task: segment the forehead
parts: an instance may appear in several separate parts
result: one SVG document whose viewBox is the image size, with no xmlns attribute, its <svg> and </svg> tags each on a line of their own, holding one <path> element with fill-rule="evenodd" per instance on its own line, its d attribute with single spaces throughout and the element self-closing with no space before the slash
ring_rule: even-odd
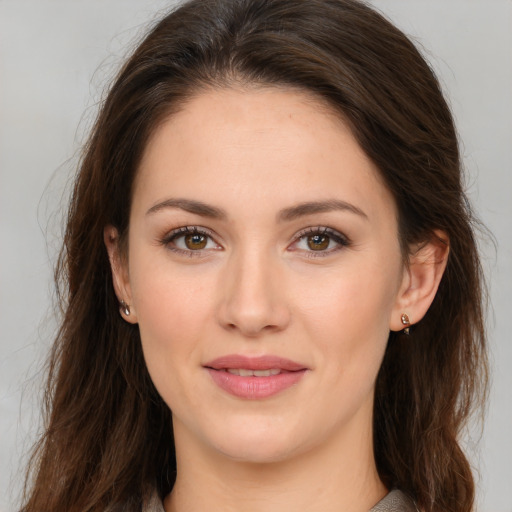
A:
<svg viewBox="0 0 512 512">
<path fill-rule="evenodd" d="M 203 91 L 188 101 L 181 110 L 168 118 L 156 129 L 145 150 L 136 181 L 134 202 L 142 198 L 145 204 L 163 199 L 165 195 L 176 194 L 210 202 L 214 199 L 223 202 L 230 200 L 234 206 L 255 205 L 271 199 L 283 203 L 325 199 L 332 195 L 366 204 L 366 208 L 382 213 L 383 206 L 394 214 L 394 202 L 383 183 L 376 167 L 359 146 L 347 124 L 321 100 L 308 93 L 290 89 L 272 88 L 253 88 L 249 89 L 228 89 Z"/>
</svg>

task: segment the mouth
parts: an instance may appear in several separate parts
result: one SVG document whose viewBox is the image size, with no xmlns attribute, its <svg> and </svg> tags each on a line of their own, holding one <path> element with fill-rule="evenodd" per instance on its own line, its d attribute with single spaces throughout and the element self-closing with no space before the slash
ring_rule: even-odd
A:
<svg viewBox="0 0 512 512">
<path fill-rule="evenodd" d="M 267 355 L 254 357 L 233 354 L 223 356 L 207 363 L 203 366 L 216 370 L 254 372 L 265 371 L 292 372 L 307 369 L 305 365 L 286 358 L 271 355 Z"/>
<path fill-rule="evenodd" d="M 263 399 L 276 395 L 297 384 L 305 374 L 308 368 L 301 364 L 291 360 L 274 356 L 249 357 L 238 355 L 228 355 L 216 359 L 204 365 L 205 369 L 209 372 L 215 384 L 224 391 L 239 398 L 254 400 Z"/>
<path fill-rule="evenodd" d="M 284 371 L 278 368 L 265 370 L 237 369 L 229 369 L 219 370 L 220 371 L 225 371 L 233 375 L 237 375 L 243 377 L 267 377 L 280 374 Z"/>
</svg>

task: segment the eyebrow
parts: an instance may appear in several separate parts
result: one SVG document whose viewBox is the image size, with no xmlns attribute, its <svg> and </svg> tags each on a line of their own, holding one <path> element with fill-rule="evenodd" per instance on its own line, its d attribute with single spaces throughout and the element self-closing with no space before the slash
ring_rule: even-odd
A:
<svg viewBox="0 0 512 512">
<path fill-rule="evenodd" d="M 222 220 L 226 219 L 227 215 L 225 211 L 221 209 L 196 200 L 182 199 L 168 199 L 158 203 L 151 207 L 146 213 L 146 215 L 150 215 L 167 208 L 181 209 L 190 213 L 205 217 Z"/>
<path fill-rule="evenodd" d="M 281 210 L 277 216 L 278 221 L 282 222 L 291 221 L 304 216 L 320 213 L 336 211 L 346 211 L 367 219 L 367 215 L 359 208 L 347 202 L 336 199 L 322 201 L 315 201 L 300 203 L 291 207 Z M 160 202 L 151 207 L 146 213 L 147 216 L 168 208 L 175 209 L 181 209 L 190 213 L 209 218 L 221 220 L 226 220 L 228 216 L 225 211 L 217 207 L 199 201 L 181 198 L 171 198 Z"/>
<path fill-rule="evenodd" d="M 346 211 L 368 219 L 366 213 L 356 206 L 344 201 L 335 199 L 321 201 L 305 202 L 283 210 L 278 215 L 278 221 L 289 221 L 294 220 L 303 216 L 320 213 L 335 211 Z"/>
</svg>

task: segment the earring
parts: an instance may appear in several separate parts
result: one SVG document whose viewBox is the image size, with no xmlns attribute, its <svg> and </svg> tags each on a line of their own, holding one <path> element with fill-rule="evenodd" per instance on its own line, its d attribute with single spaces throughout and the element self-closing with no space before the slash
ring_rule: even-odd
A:
<svg viewBox="0 0 512 512">
<path fill-rule="evenodd" d="M 404 312 L 401 316 L 401 321 L 404 326 L 403 333 L 407 335 L 411 334 L 410 333 L 410 326 L 411 324 L 408 315 L 405 313 Z"/>
<path fill-rule="evenodd" d="M 127 316 L 130 316 L 131 310 L 130 311 L 130 306 L 123 300 L 121 300 L 120 303 L 120 308 L 123 313 Z"/>
</svg>

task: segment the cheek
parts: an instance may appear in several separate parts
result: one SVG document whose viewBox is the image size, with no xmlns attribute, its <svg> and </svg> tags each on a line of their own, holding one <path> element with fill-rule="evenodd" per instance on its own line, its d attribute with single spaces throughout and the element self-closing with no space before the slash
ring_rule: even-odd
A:
<svg viewBox="0 0 512 512">
<path fill-rule="evenodd" d="M 201 313 L 208 305 L 208 292 L 210 288 L 207 275 L 197 275 L 193 267 L 177 268 L 165 255 L 160 253 L 154 254 L 154 248 L 138 252 L 134 252 L 130 259 L 130 279 L 133 301 L 141 329 L 151 329 L 156 332 L 163 332 L 168 329 L 180 331 L 187 324 L 189 329 L 192 325 L 201 325 Z M 190 322 L 195 317 L 197 322 Z"/>
<path fill-rule="evenodd" d="M 399 282 L 399 271 L 391 266 L 386 268 L 378 264 L 356 265 L 334 270 L 328 274 L 324 275 L 321 281 L 317 280 L 313 277 L 310 282 L 302 282 L 302 289 L 296 290 L 294 295 L 301 298 L 301 308 L 304 314 L 310 317 L 312 325 L 316 325 L 320 329 L 333 329 L 334 332 L 350 334 L 356 336 L 358 332 L 363 337 L 375 330 L 387 332 L 389 328 L 389 318 L 395 303 Z"/>
<path fill-rule="evenodd" d="M 176 385 L 176 380 L 185 364 L 200 360 L 200 342 L 204 337 L 213 300 L 210 295 L 211 287 L 205 279 L 191 277 L 188 272 L 178 272 L 166 262 L 160 265 L 152 265 L 142 258 L 133 257 L 131 261 L 132 265 L 130 276 L 132 288 L 132 299 L 137 315 L 144 354 L 148 368 L 152 378 L 159 389 L 173 389 Z"/>
<path fill-rule="evenodd" d="M 309 337 L 315 340 L 322 360 L 332 371 L 328 373 L 331 379 L 336 380 L 341 375 L 345 376 L 344 383 L 356 390 L 363 380 L 372 383 L 380 366 L 389 335 L 389 321 L 395 303 L 400 273 L 400 265 L 384 267 L 378 262 L 346 268 L 333 273 L 323 280 L 323 285 L 316 288 L 316 293 L 302 293 L 302 314 Z"/>
</svg>

